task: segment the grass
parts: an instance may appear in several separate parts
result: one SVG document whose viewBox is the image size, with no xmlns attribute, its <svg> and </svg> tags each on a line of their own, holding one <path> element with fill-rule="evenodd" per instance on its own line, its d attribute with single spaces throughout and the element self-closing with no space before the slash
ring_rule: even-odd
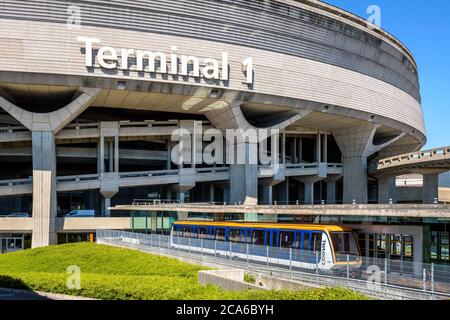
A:
<svg viewBox="0 0 450 320">
<path fill-rule="evenodd" d="M 90 243 L 78 243 L 61 245 L 22 251 L 0 255 L 0 287 L 23 288 L 34 290 L 83 296 L 101 299 L 168 300 L 175 299 L 179 300 L 188 299 L 201 300 L 224 299 L 285 300 L 353 300 L 366 299 L 363 295 L 344 289 L 319 289 L 296 291 L 267 291 L 251 290 L 244 292 L 229 292 L 212 285 L 202 286 L 197 281 L 198 271 L 208 269 L 203 267 L 181 262 L 175 259 L 154 255 L 132 250 Z M 72 265 L 80 266 L 81 272 L 81 289 L 69 289 L 66 284 L 68 278 L 67 267 Z"/>
</svg>

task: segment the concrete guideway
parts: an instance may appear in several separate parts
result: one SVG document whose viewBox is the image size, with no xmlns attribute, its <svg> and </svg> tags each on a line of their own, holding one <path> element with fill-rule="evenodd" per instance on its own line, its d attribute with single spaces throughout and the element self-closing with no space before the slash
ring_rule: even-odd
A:
<svg viewBox="0 0 450 320">
<path fill-rule="evenodd" d="M 374 165 L 369 167 L 369 174 L 378 178 L 379 203 L 388 203 L 396 199 L 395 177 L 407 174 L 421 174 L 423 177 L 423 203 L 428 204 L 435 203 L 439 198 L 439 175 L 450 170 L 450 147 L 443 147 L 434 149 L 415 152 L 400 155 L 380 160 Z"/>
<path fill-rule="evenodd" d="M 327 205 L 250 205 L 219 205 L 195 203 L 185 204 L 176 203 L 172 204 L 156 204 L 141 202 L 136 202 L 135 204 L 129 205 L 121 205 L 109 208 L 110 210 L 133 211 L 175 212 L 217 213 L 233 213 L 274 215 L 309 216 L 358 216 L 377 217 L 381 216 L 388 217 L 398 217 L 437 218 L 450 219 L 450 205 L 419 205 L 413 204 L 397 205 Z"/>
<path fill-rule="evenodd" d="M 88 218 L 90 217 L 76 218 L 73 217 L 69 218 L 55 218 L 55 227 L 57 232 L 87 232 L 102 229 L 116 229 L 118 230 L 129 229 L 131 225 L 131 218 L 127 217 L 106 217 Z M 33 231 L 33 218 L 18 218 L 0 217 L 0 232 L 12 232 L 25 233 Z"/>
<path fill-rule="evenodd" d="M 438 173 L 442 173 L 450 170 L 450 145 L 449 147 L 445 147 L 427 150 L 404 154 L 380 160 L 377 164 L 376 169 L 373 167 L 369 170 L 371 174 L 384 175 L 402 175 L 412 173 L 427 174 Z"/>
</svg>

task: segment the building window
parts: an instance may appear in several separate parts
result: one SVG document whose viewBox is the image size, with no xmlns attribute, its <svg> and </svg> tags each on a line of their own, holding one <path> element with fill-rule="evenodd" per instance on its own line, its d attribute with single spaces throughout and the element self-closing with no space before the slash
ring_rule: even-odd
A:
<svg viewBox="0 0 450 320">
<path fill-rule="evenodd" d="M 435 261 L 436 262 L 442 262 L 447 263 L 450 261 L 449 250 L 449 232 L 432 231 L 431 236 L 431 259 Z"/>
</svg>

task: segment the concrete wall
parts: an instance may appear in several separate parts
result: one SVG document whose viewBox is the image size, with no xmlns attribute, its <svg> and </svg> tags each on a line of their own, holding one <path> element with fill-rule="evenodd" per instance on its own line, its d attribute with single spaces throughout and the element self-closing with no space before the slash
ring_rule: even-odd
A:
<svg viewBox="0 0 450 320">
<path fill-rule="evenodd" d="M 355 70 L 306 58 L 279 52 L 222 42 L 184 37 L 172 35 L 125 30 L 112 30 L 108 28 L 89 26 L 83 26 L 82 35 L 99 37 L 103 44 L 118 48 L 133 48 L 169 52 L 171 45 L 178 45 L 178 55 L 186 54 L 220 59 L 222 51 L 230 52 L 230 81 L 222 88 L 247 92 L 298 99 L 295 108 L 302 107 L 308 108 L 313 106 L 299 103 L 303 101 L 318 102 L 317 111 L 321 111 L 324 105 L 330 106 L 327 113 L 342 113 L 336 106 L 355 110 L 352 117 L 368 120 L 373 115 L 381 117 L 379 121 L 409 133 L 422 142 L 425 131 L 420 103 L 410 94 L 389 83 L 368 75 L 361 70 Z M 3 82 L 52 82 L 59 85 L 79 86 L 84 83 L 90 83 L 94 86 L 105 87 L 115 86 L 115 82 L 111 83 L 108 79 L 124 78 L 142 81 L 164 82 L 188 84 L 195 87 L 177 92 L 206 97 L 195 86 L 206 84 L 204 80 L 172 78 L 168 80 L 156 74 L 155 78 L 135 72 L 106 72 L 98 67 L 88 70 L 85 66 L 84 44 L 76 41 L 81 32 L 69 29 L 64 25 L 46 22 L 0 19 L 1 41 L 7 45 L 0 48 L 0 54 L 5 57 L 0 64 Z M 241 69 L 241 62 L 248 57 L 252 57 L 255 64 L 254 84 L 251 89 L 245 83 L 245 76 Z M 147 101 L 136 102 L 120 100 L 124 103 L 142 109 Z M 31 77 L 24 78 L 20 73 L 31 73 L 51 74 L 51 76 Z M 377 64 L 372 70 L 382 75 L 390 69 L 381 67 Z M 93 104 L 100 105 L 105 102 L 105 95 L 101 95 Z M 377 49 L 367 43 L 367 50 L 373 51 L 373 56 L 377 56 Z M 287 102 L 282 99 L 275 99 L 272 104 L 283 104 Z M 134 89 L 147 91 L 147 85 L 139 85 Z M 160 90 L 167 91 L 162 87 L 153 86 L 152 93 Z M 351 61 L 358 56 L 343 52 Z M 335 37 L 335 43 L 342 43 L 342 37 Z M 338 60 L 336 55 L 333 51 L 329 59 Z M 86 80 L 94 77 L 102 78 L 102 81 Z M 275 41 L 279 35 L 273 35 L 271 41 Z M 166 110 L 163 105 L 154 110 Z M 328 46 L 323 55 L 329 54 Z M 200 109 L 190 108 L 194 113 Z M 360 42 L 358 48 L 366 44 Z M 250 39 L 243 43 L 252 43 Z M 358 63 L 360 67 L 366 63 Z M 268 101 L 265 97 L 261 102 Z"/>
<path fill-rule="evenodd" d="M 318 9 L 321 5 L 311 6 L 305 1 L 296 2 L 285 0 L 254 1 L 240 0 L 229 2 L 215 0 L 179 1 L 157 0 L 123 1 L 114 4 L 107 0 L 89 1 L 74 1 L 69 4 L 80 7 L 81 23 L 90 26 L 139 31 L 148 30 L 173 36 L 207 40 L 214 39 L 218 42 L 251 47 L 313 60 L 362 73 L 393 85 L 406 92 L 419 100 L 418 79 L 414 61 L 409 53 L 396 42 L 392 36 L 386 37 L 369 29 L 363 24 L 359 25 L 343 17 L 348 14 L 333 8 L 336 12 L 332 15 L 329 7 Z M 28 0 L 7 1 L 3 4 L 0 17 L 11 18 L 12 14 L 18 20 L 46 21 L 66 24 L 68 15 L 66 4 L 56 0 L 48 0 L 39 5 L 41 10 L 36 10 L 36 2 Z M 220 19 L 216 19 L 216 14 L 220 14 Z M 120 33 L 119 29 L 112 33 Z"/>
<path fill-rule="evenodd" d="M 224 290 L 233 291 L 244 291 L 249 289 L 264 290 L 302 290 L 306 289 L 317 288 L 317 286 L 307 284 L 297 281 L 282 279 L 259 274 L 254 276 L 255 278 L 255 284 L 249 283 L 244 281 L 244 276 L 246 272 L 244 270 L 236 269 L 220 269 L 222 270 L 199 271 L 198 276 L 198 281 L 202 284 L 212 284 L 217 285 Z"/>
</svg>

